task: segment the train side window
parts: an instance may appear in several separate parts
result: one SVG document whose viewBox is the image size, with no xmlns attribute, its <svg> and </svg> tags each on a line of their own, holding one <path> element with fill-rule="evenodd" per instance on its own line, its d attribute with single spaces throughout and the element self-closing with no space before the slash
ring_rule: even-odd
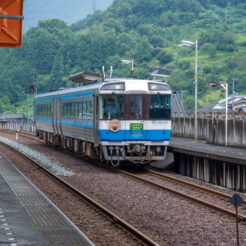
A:
<svg viewBox="0 0 246 246">
<path fill-rule="evenodd" d="M 66 117 L 67 118 L 69 114 L 69 108 L 68 104 L 64 104 L 66 105 L 65 113 L 67 114 L 65 115 Z"/>
<path fill-rule="evenodd" d="M 71 103 L 71 118 L 74 118 L 74 103 Z"/>
<path fill-rule="evenodd" d="M 74 106 L 74 117 L 77 118 L 77 114 L 78 108 L 77 107 L 77 103 L 75 101 Z"/>
<path fill-rule="evenodd" d="M 73 117 L 72 116 L 72 103 L 69 103 L 69 118 Z"/>
<path fill-rule="evenodd" d="M 82 116 L 82 106 L 83 102 L 80 102 L 79 105 L 79 117 L 81 120 Z"/>
<path fill-rule="evenodd" d="M 48 112 L 48 117 L 50 117 L 50 105 L 49 103 L 47 108 Z"/>
<path fill-rule="evenodd" d="M 86 102 L 83 102 L 83 103 L 82 107 L 83 105 L 82 110 L 82 118 L 86 118 Z"/>
<path fill-rule="evenodd" d="M 66 104 L 62 104 L 62 117 L 64 117 L 65 119 L 66 115 Z"/>
<path fill-rule="evenodd" d="M 92 105 L 91 101 L 88 101 L 87 104 L 87 118 L 90 119 L 92 118 Z"/>
</svg>

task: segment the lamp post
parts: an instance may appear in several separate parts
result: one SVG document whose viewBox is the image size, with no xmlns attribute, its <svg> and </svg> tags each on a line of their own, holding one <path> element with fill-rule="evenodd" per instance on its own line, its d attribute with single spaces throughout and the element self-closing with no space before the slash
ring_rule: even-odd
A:
<svg viewBox="0 0 246 246">
<path fill-rule="evenodd" d="M 133 77 L 134 77 L 134 60 L 122 60 L 120 61 L 124 64 L 131 64 L 131 69 L 130 76 Z"/>
<path fill-rule="evenodd" d="M 194 42 L 189 41 L 185 40 L 182 40 L 180 45 L 178 46 L 184 46 L 189 47 L 194 46 L 195 48 L 195 127 L 194 138 L 195 142 L 197 142 L 198 136 L 198 129 L 197 112 L 197 96 L 198 72 L 198 40 L 197 40 Z"/>
<path fill-rule="evenodd" d="M 228 142 L 228 84 L 226 83 L 218 83 L 212 82 L 214 83 L 210 83 L 210 86 L 214 87 L 219 86 L 223 87 L 224 90 L 225 88 L 226 98 L 225 101 L 226 99 L 225 114 L 225 145 L 227 148 Z"/>
</svg>

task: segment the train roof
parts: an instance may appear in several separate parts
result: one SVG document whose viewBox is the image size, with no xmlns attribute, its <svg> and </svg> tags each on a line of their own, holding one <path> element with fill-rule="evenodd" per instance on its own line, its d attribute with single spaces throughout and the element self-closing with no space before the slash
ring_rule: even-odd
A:
<svg viewBox="0 0 246 246">
<path fill-rule="evenodd" d="M 46 97 L 58 96 L 61 95 L 66 94 L 70 94 L 81 91 L 81 92 L 92 91 L 98 90 L 103 83 L 102 82 L 98 82 L 98 83 L 91 84 L 89 85 L 81 86 L 73 88 L 65 89 L 52 92 L 44 93 L 36 96 L 35 99 Z"/>
<path fill-rule="evenodd" d="M 83 85 L 78 87 L 60 90 L 52 92 L 50 92 L 42 94 L 36 96 L 35 99 L 41 98 L 48 97 L 58 96 L 66 94 L 71 94 L 79 92 L 88 92 L 92 91 L 95 92 L 99 92 L 102 87 L 107 84 L 116 83 L 125 83 L 125 90 L 128 91 L 141 91 L 148 92 L 149 90 L 148 85 L 149 83 L 165 85 L 166 87 L 166 92 L 171 93 L 171 89 L 170 89 L 169 85 L 164 82 L 157 81 L 151 80 L 143 80 L 124 78 L 105 78 L 104 80 L 96 81 L 95 83 Z"/>
</svg>

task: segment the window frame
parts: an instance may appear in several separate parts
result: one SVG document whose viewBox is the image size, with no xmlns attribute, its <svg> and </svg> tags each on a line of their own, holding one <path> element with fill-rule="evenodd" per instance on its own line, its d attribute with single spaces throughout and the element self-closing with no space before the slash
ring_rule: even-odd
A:
<svg viewBox="0 0 246 246">
<path fill-rule="evenodd" d="M 114 96 L 123 96 L 124 106 L 124 110 L 123 117 L 118 120 L 126 120 L 126 102 L 127 104 L 126 99 L 126 95 L 122 93 L 123 94 L 118 94 L 118 93 L 116 94 L 111 94 Z M 101 120 L 107 120 L 109 119 L 100 118 L 100 97 L 112 95 L 110 94 L 99 94 L 98 97 L 98 119 Z M 104 107 L 105 106 L 101 107 L 104 108 Z M 102 102 L 103 104 L 103 101 Z"/>
<path fill-rule="evenodd" d="M 148 97 L 148 119 L 151 120 L 171 120 L 171 94 L 149 94 Z M 170 104 L 170 118 L 165 118 L 167 119 L 163 118 L 151 118 L 150 115 L 150 107 L 151 103 L 150 105 L 151 96 L 169 96 Z"/>
</svg>

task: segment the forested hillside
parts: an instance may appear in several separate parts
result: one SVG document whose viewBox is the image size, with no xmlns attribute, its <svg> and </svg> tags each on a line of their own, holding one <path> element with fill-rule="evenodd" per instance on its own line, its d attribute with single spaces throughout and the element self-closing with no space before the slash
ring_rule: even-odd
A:
<svg viewBox="0 0 246 246">
<path fill-rule="evenodd" d="M 85 70 L 100 71 L 103 65 L 109 70 L 110 66 L 114 65 L 114 75 L 125 76 L 129 75 L 129 66 L 120 63 L 120 59 L 134 59 L 136 64 L 135 73 L 138 78 L 149 78 L 149 68 L 154 67 L 173 69 L 168 81 L 173 90 L 183 90 L 186 109 L 193 110 L 194 92 L 194 48 L 184 47 L 178 47 L 179 42 L 184 39 L 192 41 L 198 39 L 199 45 L 199 73 L 198 78 L 199 100 L 199 107 L 211 101 L 224 96 L 220 90 L 211 89 L 208 84 L 212 81 L 228 81 L 231 94 L 233 77 L 235 82 L 235 91 L 239 93 L 246 93 L 246 72 L 245 68 L 246 60 L 246 4 L 244 0 L 154 0 L 150 1 L 144 0 L 115 0 L 111 6 L 104 12 L 98 11 L 84 19 L 70 26 L 58 19 L 41 21 L 38 26 L 30 30 L 23 36 L 23 49 L 0 49 L 0 64 L 0 111 L 22 110 L 24 100 L 33 76 L 39 93 L 63 86 L 71 86 L 68 80 L 68 75 Z"/>
</svg>

